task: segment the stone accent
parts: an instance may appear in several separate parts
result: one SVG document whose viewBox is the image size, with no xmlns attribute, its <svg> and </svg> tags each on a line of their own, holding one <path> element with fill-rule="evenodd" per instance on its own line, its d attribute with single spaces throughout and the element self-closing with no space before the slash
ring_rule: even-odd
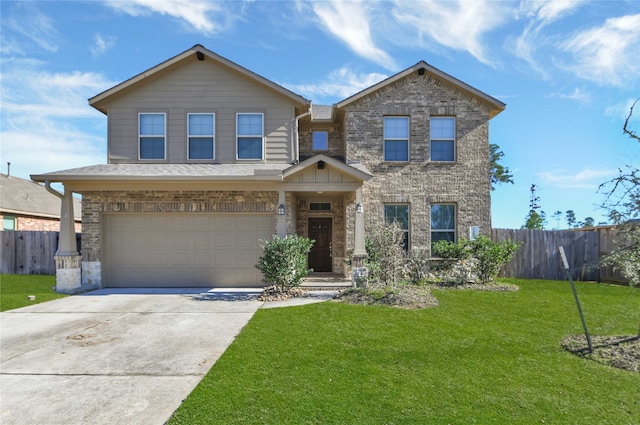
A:
<svg viewBox="0 0 640 425">
<path fill-rule="evenodd" d="M 56 292 L 70 294 L 81 292 L 81 270 L 80 266 L 81 260 L 81 256 L 54 256 L 56 267 Z"/>
<path fill-rule="evenodd" d="M 376 177 L 363 185 L 363 201 L 366 229 L 384 222 L 384 203 L 408 203 L 410 208 L 410 248 L 430 248 L 430 206 L 434 203 L 451 203 L 456 205 L 456 228 L 458 237 L 467 238 L 469 226 L 479 226 L 482 234 L 488 234 L 491 228 L 489 140 L 488 133 L 489 106 L 430 74 L 420 76 L 417 72 L 366 96 L 345 107 L 344 125 L 348 159 L 360 160 Z M 383 160 L 383 118 L 389 115 L 408 116 L 410 121 L 409 162 L 389 162 Z M 453 116 L 456 120 L 456 162 L 430 162 L 430 116 Z M 353 242 L 353 220 L 349 220 L 347 240 Z M 347 217 L 352 217 L 352 205 L 347 210 Z"/>
<path fill-rule="evenodd" d="M 81 265 L 82 275 L 82 286 L 94 286 L 101 287 L 102 283 L 101 278 L 101 261 L 82 261 Z"/>
<path fill-rule="evenodd" d="M 269 212 L 276 213 L 278 202 L 278 193 L 274 191 L 258 192 L 232 191 L 98 191 L 94 192 L 83 192 L 83 216 L 82 255 L 83 261 L 90 262 L 101 261 L 101 243 L 102 215 L 106 213 L 112 214 L 126 213 L 230 213 Z"/>
</svg>

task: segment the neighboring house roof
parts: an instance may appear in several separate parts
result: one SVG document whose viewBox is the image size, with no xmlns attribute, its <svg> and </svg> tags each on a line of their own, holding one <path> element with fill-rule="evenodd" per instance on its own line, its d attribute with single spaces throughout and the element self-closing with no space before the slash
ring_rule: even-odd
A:
<svg viewBox="0 0 640 425">
<path fill-rule="evenodd" d="M 489 118 L 492 118 L 504 110 L 506 106 L 504 103 L 490 96 L 430 65 L 424 61 L 421 61 L 416 64 L 382 81 L 359 92 L 341 101 L 334 106 L 340 109 L 360 99 L 413 73 L 421 69 L 443 80 L 461 90 L 481 100 L 490 106 L 490 111 Z"/>
<path fill-rule="evenodd" d="M 129 91 L 146 82 L 145 80 L 152 78 L 171 68 L 193 60 L 194 56 L 199 60 L 203 60 L 207 59 L 212 60 L 233 70 L 262 85 L 267 87 L 301 105 L 309 105 L 310 101 L 299 95 L 213 52 L 198 44 L 197 44 L 191 48 L 105 91 L 89 99 L 89 104 L 106 115 L 107 113 L 107 106 L 112 98 L 121 94 Z"/>
<path fill-rule="evenodd" d="M 324 155 L 319 155 L 295 165 L 287 164 L 103 164 L 59 171 L 38 175 L 32 175 L 33 180 L 54 182 L 67 181 L 195 181 L 231 181 L 246 180 L 269 181 L 281 181 L 285 177 L 321 160 L 336 167 L 349 174 L 364 180 L 367 180 L 373 176 L 362 167 L 354 167 Z"/>
<path fill-rule="evenodd" d="M 51 193 L 41 184 L 37 182 L 3 174 L 0 174 L 0 212 L 5 214 L 26 215 L 47 218 L 60 218 L 61 206 L 61 199 Z M 80 221 L 82 212 L 80 199 L 74 198 L 74 220 Z"/>
</svg>

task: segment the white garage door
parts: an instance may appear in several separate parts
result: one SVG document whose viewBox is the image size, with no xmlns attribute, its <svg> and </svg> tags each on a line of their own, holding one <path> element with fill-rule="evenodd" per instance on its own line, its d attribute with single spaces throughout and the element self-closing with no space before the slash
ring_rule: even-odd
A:
<svg viewBox="0 0 640 425">
<path fill-rule="evenodd" d="M 259 247 L 259 239 L 270 239 L 274 232 L 274 219 L 273 215 L 240 215 L 146 214 L 124 215 L 105 215 L 104 261 L 103 287 L 238 287 L 263 286 L 261 273 L 254 267 L 263 250 Z"/>
</svg>

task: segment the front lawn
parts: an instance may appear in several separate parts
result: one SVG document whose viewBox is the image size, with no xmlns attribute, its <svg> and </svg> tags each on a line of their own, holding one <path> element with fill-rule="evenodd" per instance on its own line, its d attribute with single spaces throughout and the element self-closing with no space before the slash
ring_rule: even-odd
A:
<svg viewBox="0 0 640 425">
<path fill-rule="evenodd" d="M 58 294 L 51 288 L 55 286 L 55 276 L 41 275 L 18 275 L 4 274 L 0 276 L 0 311 L 4 311 L 27 306 L 47 301 L 66 296 L 62 294 Z M 28 300 L 29 295 L 35 296 L 34 300 Z"/>
<path fill-rule="evenodd" d="M 405 424 L 536 423 L 569 424 L 640 424 L 640 376 L 636 373 L 605 366 L 573 355 L 560 347 L 563 336 L 582 333 L 582 327 L 568 282 L 508 280 L 522 288 L 517 292 L 433 291 L 439 302 L 438 307 L 416 310 L 328 302 L 298 307 L 260 310 L 172 417 L 168 424 Z M 640 290 L 624 287 L 578 283 L 578 289 L 591 333 L 601 335 L 636 335 L 638 328 Z"/>
</svg>

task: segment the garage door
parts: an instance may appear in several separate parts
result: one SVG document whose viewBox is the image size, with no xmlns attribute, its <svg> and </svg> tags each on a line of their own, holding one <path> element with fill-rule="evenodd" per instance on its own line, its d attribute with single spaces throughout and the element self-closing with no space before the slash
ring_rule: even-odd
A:
<svg viewBox="0 0 640 425">
<path fill-rule="evenodd" d="M 237 287 L 262 286 L 262 274 L 254 267 L 263 250 L 259 247 L 259 240 L 272 238 L 275 226 L 273 215 L 212 215 L 146 214 L 124 215 L 105 215 L 103 287 Z"/>
</svg>

